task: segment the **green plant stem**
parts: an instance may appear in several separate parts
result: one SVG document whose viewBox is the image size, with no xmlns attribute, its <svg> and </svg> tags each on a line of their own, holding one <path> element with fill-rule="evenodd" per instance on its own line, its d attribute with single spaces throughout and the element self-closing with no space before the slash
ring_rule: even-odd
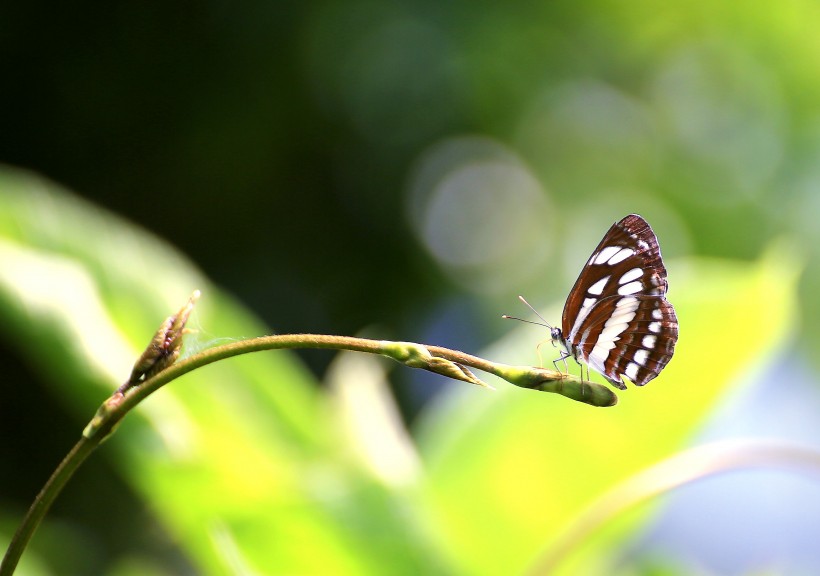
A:
<svg viewBox="0 0 820 576">
<path fill-rule="evenodd" d="M 61 462 L 35 499 L 11 541 L 0 566 L 0 574 L 9 575 L 13 573 L 25 548 L 42 520 L 65 485 L 79 467 L 87 458 L 100 442 L 96 440 L 82 437 Z"/>
<path fill-rule="evenodd" d="M 774 440 L 756 439 L 731 439 L 698 446 L 674 455 L 627 478 L 597 498 L 568 525 L 564 532 L 559 535 L 527 572 L 528 576 L 536 576 L 554 574 L 562 563 L 589 538 L 591 534 L 623 512 L 661 494 L 669 492 L 686 484 L 728 471 L 744 469 L 779 469 L 794 470 L 820 477 L 820 452 L 814 449 Z"/>
<path fill-rule="evenodd" d="M 144 381 L 124 385 L 101 405 L 94 417 L 85 429 L 82 437 L 60 464 L 37 496 L 14 536 L 0 565 L 0 576 L 10 576 L 14 571 L 23 552 L 49 508 L 73 474 L 94 449 L 110 436 L 127 413 L 164 385 L 195 369 L 220 360 L 247 353 L 278 349 L 331 349 L 381 354 L 415 368 L 422 368 L 450 377 L 488 387 L 464 367 L 468 366 L 495 374 L 518 386 L 557 393 L 597 406 L 612 406 L 617 399 L 612 391 L 603 385 L 580 381 L 573 377 L 554 371 L 532 367 L 504 365 L 450 349 L 405 342 L 379 341 L 353 337 L 307 334 L 263 336 L 208 349 L 171 365 Z"/>
</svg>

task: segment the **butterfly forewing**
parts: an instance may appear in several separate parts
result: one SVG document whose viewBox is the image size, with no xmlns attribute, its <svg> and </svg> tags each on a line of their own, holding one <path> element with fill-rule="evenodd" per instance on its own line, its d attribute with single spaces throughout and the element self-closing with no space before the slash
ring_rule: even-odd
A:
<svg viewBox="0 0 820 576">
<path fill-rule="evenodd" d="M 678 325 L 673 306 L 666 300 L 667 278 L 656 236 L 643 218 L 633 213 L 611 227 L 591 256 L 572 289 L 565 305 L 562 318 L 562 332 L 568 352 L 602 374 L 615 386 L 625 389 L 622 379 L 624 375 L 638 385 L 644 385 L 658 375 L 671 358 L 677 338 Z"/>
</svg>

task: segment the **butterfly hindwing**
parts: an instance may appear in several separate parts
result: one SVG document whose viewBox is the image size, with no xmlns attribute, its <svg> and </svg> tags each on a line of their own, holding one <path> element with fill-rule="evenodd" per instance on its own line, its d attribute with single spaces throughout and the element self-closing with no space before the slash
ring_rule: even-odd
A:
<svg viewBox="0 0 820 576">
<path fill-rule="evenodd" d="M 639 304 L 634 318 L 626 329 L 620 336 L 616 348 L 617 354 L 610 354 L 604 365 L 604 375 L 610 378 L 623 374 L 637 385 L 643 385 L 655 378 L 671 359 L 677 338 L 678 330 L 677 320 L 673 307 L 665 297 L 638 295 L 637 299 Z"/>
</svg>

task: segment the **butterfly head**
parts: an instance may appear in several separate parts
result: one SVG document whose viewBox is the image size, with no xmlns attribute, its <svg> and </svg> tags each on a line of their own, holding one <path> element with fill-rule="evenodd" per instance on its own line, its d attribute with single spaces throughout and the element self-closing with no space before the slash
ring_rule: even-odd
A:
<svg viewBox="0 0 820 576">
<path fill-rule="evenodd" d="M 550 326 L 551 339 L 553 346 L 561 350 L 561 356 L 560 360 L 571 357 L 575 358 L 577 361 L 577 352 L 570 341 L 565 336 L 560 328 Z"/>
</svg>

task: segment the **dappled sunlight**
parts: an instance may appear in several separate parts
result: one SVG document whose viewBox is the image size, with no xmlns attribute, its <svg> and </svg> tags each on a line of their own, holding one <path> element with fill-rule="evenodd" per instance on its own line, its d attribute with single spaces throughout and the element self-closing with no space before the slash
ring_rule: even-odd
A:
<svg viewBox="0 0 820 576">
<path fill-rule="evenodd" d="M 523 283 L 548 262 L 552 216 L 548 197 L 528 168 L 511 150 L 490 139 L 464 136 L 437 143 L 423 154 L 412 175 L 408 192 L 409 217 L 420 240 L 433 257 L 455 282 L 471 290 L 481 292 L 505 292 Z"/>
</svg>

